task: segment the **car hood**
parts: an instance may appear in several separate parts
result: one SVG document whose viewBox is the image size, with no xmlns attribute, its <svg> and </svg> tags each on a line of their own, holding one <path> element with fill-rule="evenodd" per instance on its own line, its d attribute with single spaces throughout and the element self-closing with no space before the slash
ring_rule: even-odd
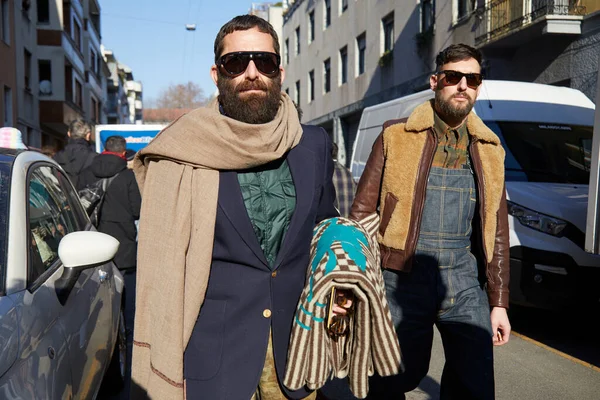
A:
<svg viewBox="0 0 600 400">
<path fill-rule="evenodd" d="M 585 232 L 587 212 L 588 196 L 588 185 L 548 183 L 526 182 L 506 182 L 507 194 L 508 199 L 513 202 L 532 210 L 565 220 L 573 224 L 583 232 Z"/>
</svg>

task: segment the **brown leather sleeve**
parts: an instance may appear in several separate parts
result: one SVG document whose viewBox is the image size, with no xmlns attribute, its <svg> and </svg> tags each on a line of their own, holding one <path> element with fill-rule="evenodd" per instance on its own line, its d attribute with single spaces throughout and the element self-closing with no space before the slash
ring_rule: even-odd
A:
<svg viewBox="0 0 600 400">
<path fill-rule="evenodd" d="M 383 145 L 383 131 L 375 141 L 365 167 L 358 184 L 353 204 L 348 218 L 358 221 L 378 210 L 378 207 L 385 160 Z"/>
<path fill-rule="evenodd" d="M 487 270 L 488 286 L 488 295 L 491 307 L 500 307 L 509 308 L 509 290 L 510 268 L 510 255 L 508 216 L 506 196 L 506 186 L 504 186 L 503 195 L 497 215 L 497 227 L 493 258 Z"/>
</svg>

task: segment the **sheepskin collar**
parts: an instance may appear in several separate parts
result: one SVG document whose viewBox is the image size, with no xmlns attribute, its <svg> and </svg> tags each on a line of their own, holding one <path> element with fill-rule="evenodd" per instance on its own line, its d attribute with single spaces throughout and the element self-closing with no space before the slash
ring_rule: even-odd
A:
<svg viewBox="0 0 600 400">
<path fill-rule="evenodd" d="M 433 99 L 419 106 L 412 112 L 405 125 L 405 130 L 409 132 L 414 132 L 416 133 L 428 130 L 434 126 L 434 116 Z M 500 145 L 500 141 L 496 134 L 493 133 L 472 110 L 467 119 L 467 126 L 469 134 L 472 137 L 477 141 L 481 141 L 490 143 Z"/>
</svg>

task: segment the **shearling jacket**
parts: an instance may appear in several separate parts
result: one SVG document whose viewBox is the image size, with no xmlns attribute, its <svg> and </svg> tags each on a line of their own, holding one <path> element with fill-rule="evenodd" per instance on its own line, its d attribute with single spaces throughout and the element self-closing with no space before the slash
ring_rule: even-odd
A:
<svg viewBox="0 0 600 400">
<path fill-rule="evenodd" d="M 417 244 L 424 205 L 427 180 L 437 145 L 436 135 L 434 131 L 434 112 L 432 104 L 430 100 L 415 109 L 408 119 L 387 121 L 380 136 L 376 140 L 359 183 L 350 215 L 350 219 L 359 220 L 378 210 L 381 218 L 378 235 L 381 251 L 382 267 L 406 272 L 410 271 Z M 472 111 L 467 120 L 467 127 L 470 139 L 469 152 L 477 184 L 478 212 L 473 220 L 473 251 L 484 268 L 490 306 L 508 307 L 509 295 L 509 236 L 504 174 L 504 162 L 505 152 L 497 136 Z"/>
</svg>

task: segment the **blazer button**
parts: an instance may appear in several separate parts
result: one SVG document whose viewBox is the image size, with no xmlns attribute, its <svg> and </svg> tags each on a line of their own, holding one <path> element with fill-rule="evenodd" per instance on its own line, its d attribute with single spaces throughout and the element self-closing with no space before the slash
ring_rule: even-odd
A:
<svg viewBox="0 0 600 400">
<path fill-rule="evenodd" d="M 273 279 L 274 278 L 277 276 L 277 272 L 275 270 L 274 273 L 273 271 L 271 275 Z"/>
<path fill-rule="evenodd" d="M 271 310 L 267 309 L 266 308 L 263 312 L 263 316 L 266 318 L 270 318 L 271 316 Z"/>
</svg>

